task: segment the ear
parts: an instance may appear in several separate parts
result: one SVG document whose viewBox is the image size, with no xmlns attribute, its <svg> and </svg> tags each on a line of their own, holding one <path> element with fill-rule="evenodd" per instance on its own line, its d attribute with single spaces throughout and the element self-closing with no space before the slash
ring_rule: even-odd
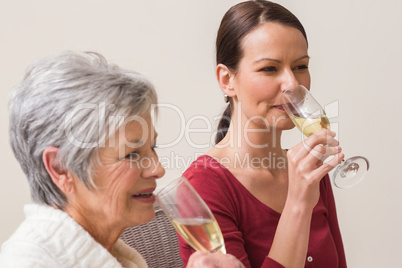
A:
<svg viewBox="0 0 402 268">
<path fill-rule="evenodd" d="M 219 85 L 224 94 L 230 97 L 232 97 L 236 96 L 236 94 L 232 85 L 233 80 L 234 78 L 234 74 L 223 64 L 218 64 L 216 68 L 216 74 Z"/>
<path fill-rule="evenodd" d="M 74 180 L 71 175 L 68 171 L 62 169 L 58 163 L 57 158 L 56 159 L 59 149 L 55 147 L 47 147 L 43 152 L 42 156 L 42 160 L 47 171 L 52 180 L 64 194 L 71 193 L 74 189 Z"/>
</svg>

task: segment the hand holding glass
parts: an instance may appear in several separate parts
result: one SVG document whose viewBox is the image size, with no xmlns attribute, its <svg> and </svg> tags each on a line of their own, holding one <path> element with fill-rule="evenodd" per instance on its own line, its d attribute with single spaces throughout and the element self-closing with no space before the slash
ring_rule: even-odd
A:
<svg viewBox="0 0 402 268">
<path fill-rule="evenodd" d="M 330 129 L 330 123 L 324 110 L 305 87 L 301 85 L 297 85 L 286 90 L 283 94 L 283 104 L 282 106 L 298 129 L 307 137 L 324 128 Z M 338 165 L 333 174 L 333 183 L 339 188 L 349 188 L 360 182 L 366 174 L 369 168 L 369 161 L 364 157 L 360 156 L 356 156 L 350 158 Z"/>
<path fill-rule="evenodd" d="M 206 204 L 187 180 L 186 178 L 182 177 L 170 183 L 159 191 L 156 197 L 159 204 L 167 216 L 171 221 L 176 230 L 187 243 L 193 248 L 198 251 L 216 253 L 214 252 L 226 253 L 223 237 L 220 229 L 212 213 Z"/>
</svg>

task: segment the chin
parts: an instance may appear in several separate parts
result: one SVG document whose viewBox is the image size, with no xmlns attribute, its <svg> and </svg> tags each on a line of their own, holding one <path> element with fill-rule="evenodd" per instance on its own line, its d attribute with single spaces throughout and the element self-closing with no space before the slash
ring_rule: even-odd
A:
<svg viewBox="0 0 402 268">
<path fill-rule="evenodd" d="M 294 128 L 295 126 L 293 122 L 289 118 L 285 120 L 282 120 L 275 125 L 275 128 L 279 130 L 289 130 Z"/>
<path fill-rule="evenodd" d="M 145 221 L 144 223 L 147 222 L 151 221 L 155 216 L 155 211 L 153 207 L 151 211 L 150 209 L 150 211 L 147 215 L 148 217 Z"/>
<path fill-rule="evenodd" d="M 294 128 L 295 126 L 292 121 L 291 124 L 287 125 L 284 129 L 285 130 L 289 130 Z"/>
<path fill-rule="evenodd" d="M 140 217 L 139 220 L 139 224 L 143 224 L 151 221 L 155 216 L 155 211 L 153 207 L 151 208 L 150 209 L 146 211 L 140 212 L 141 214 L 138 216 Z"/>
</svg>

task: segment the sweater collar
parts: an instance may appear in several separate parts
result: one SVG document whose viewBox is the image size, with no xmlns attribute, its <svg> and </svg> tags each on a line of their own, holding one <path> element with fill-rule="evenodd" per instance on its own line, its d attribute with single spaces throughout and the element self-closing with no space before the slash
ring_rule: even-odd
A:
<svg viewBox="0 0 402 268">
<path fill-rule="evenodd" d="M 48 241 L 52 241 L 59 240 L 61 247 L 52 247 L 52 249 L 57 256 L 61 256 L 63 263 L 69 263 L 79 265 L 91 261 L 91 267 L 112 267 L 143 268 L 148 266 L 140 254 L 134 249 L 125 244 L 122 240 L 118 240 L 113 247 L 113 255 L 95 240 L 87 231 L 65 212 L 47 205 L 29 204 L 24 207 L 24 210 L 27 220 L 32 222 L 45 221 L 50 222 L 44 233 L 48 236 Z"/>
</svg>

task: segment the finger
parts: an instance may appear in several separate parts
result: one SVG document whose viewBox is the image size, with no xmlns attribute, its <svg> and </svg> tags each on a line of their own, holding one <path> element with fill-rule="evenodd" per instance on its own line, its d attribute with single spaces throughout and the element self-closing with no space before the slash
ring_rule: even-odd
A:
<svg viewBox="0 0 402 268">
<path fill-rule="evenodd" d="M 311 151 L 314 147 L 320 144 L 328 146 L 338 146 L 339 142 L 333 137 L 335 137 L 335 133 L 328 130 L 323 129 L 303 141 L 302 143 L 304 147 L 307 151 Z"/>
<path fill-rule="evenodd" d="M 332 159 L 325 163 L 320 167 L 316 169 L 312 172 L 312 176 L 321 178 L 329 172 L 334 168 L 340 164 L 344 158 L 344 154 L 342 153 L 340 153 L 336 155 Z"/>
<path fill-rule="evenodd" d="M 199 251 L 195 251 L 190 257 L 188 263 L 186 267 L 189 268 L 195 268 L 200 267 L 199 264 L 202 259 L 208 254 Z"/>
<path fill-rule="evenodd" d="M 239 268 L 245 268 L 245 267 L 242 262 L 241 262 L 234 256 L 230 254 L 226 254 L 227 257 L 233 261 L 234 267 Z"/>
<path fill-rule="evenodd" d="M 228 254 L 215 253 L 209 254 L 199 254 L 193 253 L 190 257 L 188 264 L 187 263 L 187 268 L 218 268 L 222 267 L 233 268 L 244 268 L 244 265 L 237 259 L 232 255 Z"/>
<path fill-rule="evenodd" d="M 341 148 L 337 146 L 338 147 L 330 147 L 322 145 L 318 145 L 302 160 L 301 165 L 303 165 L 306 170 L 314 170 L 322 166 L 327 159 L 332 156 L 334 156 L 340 153 L 341 152 Z"/>
<path fill-rule="evenodd" d="M 325 145 L 333 147 L 334 146 L 338 146 L 339 142 L 338 141 L 334 139 L 335 133 L 331 132 L 327 130 L 322 130 L 311 136 L 290 150 L 289 150 L 292 156 L 295 160 L 299 160 L 303 159 L 318 145 Z"/>
<path fill-rule="evenodd" d="M 319 160 L 318 160 L 316 164 L 316 168 L 318 168 L 322 166 L 324 162 L 325 161 Z"/>
<path fill-rule="evenodd" d="M 311 161 L 314 162 L 314 157 L 316 160 L 316 162 L 320 161 L 324 162 L 329 157 L 337 154 L 341 152 L 341 147 L 337 146 L 333 147 L 326 146 L 319 144 L 321 145 L 318 145 L 311 150 L 308 156 L 306 156 L 306 159 Z"/>
</svg>

